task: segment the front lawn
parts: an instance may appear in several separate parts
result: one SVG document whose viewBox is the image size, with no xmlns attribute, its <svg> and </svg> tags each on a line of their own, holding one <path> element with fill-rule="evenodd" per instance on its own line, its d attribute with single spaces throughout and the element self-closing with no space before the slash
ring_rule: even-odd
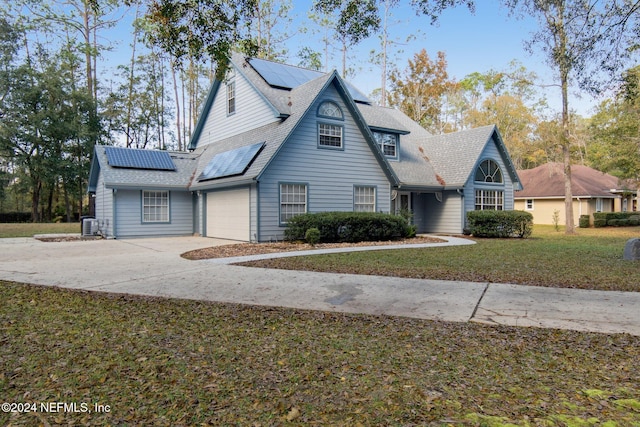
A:
<svg viewBox="0 0 640 427">
<path fill-rule="evenodd" d="M 66 234 L 68 233 L 81 234 L 81 227 L 79 222 L 76 223 L 0 223 L 0 238 L 31 237 L 37 234 L 56 234 L 61 233 Z"/>
<path fill-rule="evenodd" d="M 0 282 L 0 395 L 5 403 L 21 404 L 22 414 L 0 411 L 0 425 L 19 426 L 48 425 L 126 425 L 180 426 L 203 425 L 270 426 L 276 425 L 419 426 L 640 426 L 640 337 L 552 330 L 437 322 L 384 316 L 357 315 L 94 293 Z"/>
<path fill-rule="evenodd" d="M 640 237 L 640 227 L 579 229 L 576 235 L 568 236 L 550 226 L 536 226 L 530 239 L 476 239 L 477 245 L 468 246 L 419 249 L 403 249 L 285 258 L 243 263 L 242 265 L 260 267 L 405 277 L 415 278 L 522 284 L 526 285 L 624 291 L 640 291 L 640 262 L 624 261 L 622 257 L 625 243 L 629 238 Z"/>
</svg>

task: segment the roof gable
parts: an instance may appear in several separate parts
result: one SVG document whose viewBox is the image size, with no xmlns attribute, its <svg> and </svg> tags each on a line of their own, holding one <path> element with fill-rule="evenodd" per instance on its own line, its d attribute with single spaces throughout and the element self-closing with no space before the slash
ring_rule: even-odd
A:
<svg viewBox="0 0 640 427">
<path fill-rule="evenodd" d="M 519 188 L 521 181 L 518 175 L 504 143 L 495 125 L 489 125 L 469 130 L 422 138 L 419 143 L 431 161 L 443 182 L 445 187 L 462 188 L 474 175 L 479 163 L 483 160 L 482 155 L 488 144 L 495 143 L 505 165 L 507 172 L 514 184 L 515 188 Z"/>
</svg>

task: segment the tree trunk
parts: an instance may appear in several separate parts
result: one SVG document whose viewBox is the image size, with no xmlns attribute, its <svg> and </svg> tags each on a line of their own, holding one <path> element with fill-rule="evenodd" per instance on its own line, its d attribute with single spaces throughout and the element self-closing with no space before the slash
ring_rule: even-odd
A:
<svg viewBox="0 0 640 427">
<path fill-rule="evenodd" d="M 567 35 L 564 24 L 564 8 L 560 7 L 558 15 L 559 20 L 558 27 L 558 32 L 560 48 L 559 67 L 561 84 L 562 100 L 562 147 L 564 174 L 565 200 L 565 234 L 575 234 L 575 228 L 573 210 L 573 200 L 571 182 L 571 167 L 569 118 L 568 95 L 568 91 L 570 64 Z"/>
</svg>

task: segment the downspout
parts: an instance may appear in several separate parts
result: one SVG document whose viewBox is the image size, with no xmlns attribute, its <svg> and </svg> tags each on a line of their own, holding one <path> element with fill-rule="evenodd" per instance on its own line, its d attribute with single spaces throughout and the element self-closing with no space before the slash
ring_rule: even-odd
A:
<svg viewBox="0 0 640 427">
<path fill-rule="evenodd" d="M 112 211 L 113 222 L 112 226 L 113 230 L 113 238 L 117 240 L 117 226 L 118 222 L 117 219 L 117 206 L 116 208 L 117 200 L 117 189 L 113 188 L 115 189 L 112 189 Z"/>
<path fill-rule="evenodd" d="M 255 241 L 259 243 L 260 229 L 260 199 L 259 182 L 260 181 L 256 180 L 255 189 L 256 187 L 256 228 Z"/>
<path fill-rule="evenodd" d="M 464 189 L 459 188 L 455 190 L 460 197 L 461 199 L 461 230 L 464 234 L 464 231 L 466 227 L 466 213 L 464 199 Z"/>
</svg>

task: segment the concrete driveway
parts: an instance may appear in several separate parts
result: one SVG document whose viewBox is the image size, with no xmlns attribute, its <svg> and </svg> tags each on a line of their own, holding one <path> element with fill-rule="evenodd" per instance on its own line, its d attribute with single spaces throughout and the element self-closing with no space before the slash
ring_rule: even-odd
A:
<svg viewBox="0 0 640 427">
<path fill-rule="evenodd" d="M 371 314 L 383 314 L 445 321 L 486 323 L 640 335 L 640 293 L 574 290 L 498 284 L 409 279 L 369 276 L 261 269 L 229 265 L 219 260 L 188 261 L 178 255 L 189 250 L 231 243 L 227 241 L 195 237 L 44 242 L 32 238 L 0 239 L 0 279 L 42 285 L 98 291 L 308 309 Z M 449 244 L 466 243 L 455 239 Z M 438 243 L 428 250 L 438 250 Z"/>
</svg>

